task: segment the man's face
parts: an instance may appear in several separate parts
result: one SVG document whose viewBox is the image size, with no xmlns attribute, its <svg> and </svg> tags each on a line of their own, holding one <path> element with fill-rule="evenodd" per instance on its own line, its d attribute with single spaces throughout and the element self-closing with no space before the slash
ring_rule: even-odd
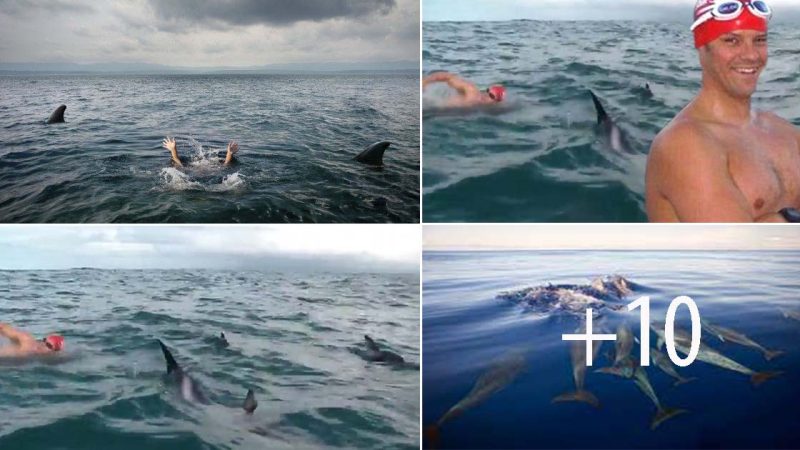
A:
<svg viewBox="0 0 800 450">
<path fill-rule="evenodd" d="M 740 30 L 725 34 L 699 50 L 701 65 L 705 76 L 732 96 L 739 98 L 750 98 L 756 89 L 758 79 L 767 62 L 768 56 L 767 33 L 750 30 Z"/>
</svg>

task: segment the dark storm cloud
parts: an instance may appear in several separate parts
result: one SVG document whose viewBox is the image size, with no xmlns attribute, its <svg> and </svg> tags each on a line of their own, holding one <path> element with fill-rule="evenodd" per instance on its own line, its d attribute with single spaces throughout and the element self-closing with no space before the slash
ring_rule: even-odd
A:
<svg viewBox="0 0 800 450">
<path fill-rule="evenodd" d="M 0 13 L 12 16 L 21 16 L 34 14 L 39 10 L 44 10 L 51 14 L 56 14 L 64 12 L 83 13 L 93 12 L 95 10 L 91 6 L 84 4 L 62 0 L 0 0 Z"/>
<path fill-rule="evenodd" d="M 148 0 L 158 17 L 167 21 L 209 23 L 220 22 L 232 25 L 247 25 L 262 24 L 288 26 L 301 21 L 321 21 L 340 18 L 358 18 L 376 14 L 388 14 L 396 5 L 396 0 L 229 0 L 225 1 L 213 0 Z"/>
</svg>

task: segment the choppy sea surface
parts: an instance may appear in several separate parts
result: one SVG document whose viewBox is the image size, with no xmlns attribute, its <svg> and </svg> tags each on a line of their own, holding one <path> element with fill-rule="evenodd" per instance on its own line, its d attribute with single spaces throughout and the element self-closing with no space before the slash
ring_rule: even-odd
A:
<svg viewBox="0 0 800 450">
<path fill-rule="evenodd" d="M 419 100 L 418 75 L 385 75 L 74 75 L 0 75 L 0 222 L 177 222 L 181 223 L 278 222 L 419 222 Z M 383 170 L 369 168 L 352 160 L 367 145 L 385 140 L 394 144 L 386 151 Z M 161 142 L 165 136 L 176 136 L 179 154 L 191 162 L 184 171 L 174 168 Z M 233 139 L 239 142 L 238 165 L 222 167 L 226 144 Z M 66 103 L 65 123 L 44 125 L 53 110 Z"/>
<path fill-rule="evenodd" d="M 425 252 L 423 258 L 423 426 L 432 425 L 471 391 L 481 376 L 510 354 L 524 354 L 524 368 L 501 389 L 440 426 L 438 446 L 446 448 L 800 448 L 798 399 L 800 395 L 800 320 L 783 316 L 784 309 L 800 314 L 797 269 L 800 258 L 799 252 L 701 252 L 527 251 L 523 252 Z M 608 366 L 615 347 L 606 341 L 586 374 L 584 387 L 600 401 L 599 409 L 582 402 L 552 403 L 555 397 L 575 390 L 569 343 L 561 339 L 563 333 L 574 333 L 579 326 L 579 318 L 561 311 L 543 312 L 498 298 L 498 294 L 530 286 L 590 283 L 593 278 L 618 273 L 634 283 L 633 293 L 618 303 L 623 305 L 649 295 L 652 321 L 663 320 L 670 301 L 683 294 L 696 301 L 701 319 L 743 333 L 767 349 L 785 352 L 767 361 L 761 351 L 719 339 L 704 330 L 701 342 L 754 371 L 780 371 L 784 372 L 754 387 L 749 376 L 697 360 L 686 368 L 674 367 L 682 377 L 697 379 L 675 386 L 674 379 L 652 364 L 644 370 L 662 406 L 687 410 L 650 429 L 657 407 L 632 380 L 593 371 Z M 638 339 L 640 311 L 602 309 L 593 333 L 614 333 L 618 324 L 626 322 Z M 676 316 L 677 327 L 690 330 L 688 308 L 679 307 Z M 650 333 L 651 348 L 656 346 L 656 334 Z M 640 349 L 636 344 L 631 354 L 638 357 Z"/>
<path fill-rule="evenodd" d="M 57 271 L 0 271 L 0 316 L 2 320 L 39 337 L 55 332 L 65 335 L 66 348 L 59 356 L 26 361 L 0 360 L 0 449 L 92 448 L 139 449 L 312 448 L 419 448 L 419 370 L 368 362 L 357 355 L 367 333 L 386 349 L 402 355 L 409 361 L 419 363 L 419 281 L 417 275 L 340 274 L 282 274 L 257 272 L 88 270 Z M 178 387 L 165 377 L 166 364 L 155 338 L 163 339 L 180 365 L 202 386 L 212 405 L 185 402 Z M 241 408 L 248 387 L 254 390 L 260 406 L 250 418 Z M 215 337 L 224 331 L 229 347 L 221 346 Z"/>
<path fill-rule="evenodd" d="M 423 73 L 444 70 L 458 74 L 484 88 L 497 82 L 508 86 L 508 106 L 501 113 L 445 113 L 434 109 L 449 92 L 442 86 L 430 88 L 423 94 L 423 217 L 428 222 L 645 222 L 644 181 L 646 159 L 653 137 L 699 92 L 701 73 L 688 24 L 633 22 L 559 22 L 513 21 L 509 22 L 423 22 Z M 793 24 L 777 23 L 770 28 L 770 58 L 753 101 L 754 107 L 772 111 L 800 127 L 800 102 L 796 101 L 800 85 L 800 28 Z M 606 139 L 596 131 L 596 113 L 588 90 L 594 90 L 607 111 L 625 133 L 635 150 L 631 155 L 612 152 Z M 649 82 L 653 97 L 646 97 L 644 86 Z"/>
</svg>

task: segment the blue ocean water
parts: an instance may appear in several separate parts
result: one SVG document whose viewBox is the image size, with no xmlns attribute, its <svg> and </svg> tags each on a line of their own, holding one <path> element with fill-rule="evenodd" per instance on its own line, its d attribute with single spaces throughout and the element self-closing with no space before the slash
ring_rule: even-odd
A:
<svg viewBox="0 0 800 450">
<path fill-rule="evenodd" d="M 688 23 L 511 21 L 507 22 L 423 22 L 423 73 L 442 70 L 456 73 L 484 88 L 497 82 L 507 86 L 509 106 L 500 113 L 442 114 L 432 110 L 448 92 L 444 86 L 431 88 L 423 94 L 423 204 L 424 221 L 434 222 L 645 222 L 644 197 L 645 163 L 653 137 L 699 92 L 701 74 Z M 770 110 L 800 127 L 800 104 L 796 97 L 800 89 L 799 26 L 789 23 L 777 23 L 769 28 L 770 61 L 762 76 L 753 104 L 756 108 Z M 596 131 L 596 114 L 588 89 L 593 90 L 631 142 L 634 154 L 616 154 Z M 654 95 L 648 99 L 643 88 L 648 82 Z"/>
<path fill-rule="evenodd" d="M 525 370 L 503 389 L 440 427 L 440 448 L 800 448 L 800 412 L 796 406 L 800 393 L 800 322 L 783 316 L 782 309 L 800 311 L 798 272 L 799 252 L 522 251 L 518 252 L 425 252 L 423 258 L 423 426 L 431 425 L 470 391 L 478 378 L 509 352 L 525 352 Z M 742 332 L 766 348 L 786 352 L 768 362 L 759 351 L 731 343 L 723 343 L 704 332 L 703 342 L 743 365 L 757 371 L 784 371 L 780 375 L 754 388 L 748 376 L 698 361 L 677 370 L 682 376 L 698 379 L 675 387 L 672 379 L 652 364 L 645 371 L 662 405 L 689 411 L 667 420 L 651 432 L 650 425 L 657 408 L 631 380 L 587 370 L 585 387 L 601 401 L 597 409 L 583 402 L 552 403 L 553 397 L 575 390 L 568 342 L 560 340 L 562 334 L 575 332 L 580 320 L 564 313 L 538 314 L 519 305 L 495 298 L 499 293 L 529 286 L 553 284 L 588 284 L 594 277 L 619 273 L 637 285 L 624 304 L 646 295 L 650 297 L 652 320 L 663 320 L 671 299 L 686 294 L 696 302 L 702 319 Z M 606 311 L 602 319 L 611 332 L 624 320 L 639 337 L 639 310 L 615 312 Z M 612 343 L 605 343 L 592 369 L 607 366 Z M 688 309 L 680 307 L 675 324 L 690 330 Z M 655 346 L 656 336 L 651 332 L 651 346 Z M 634 347 L 633 356 L 639 356 L 639 346 Z"/>
<path fill-rule="evenodd" d="M 402 355 L 409 361 L 419 363 L 419 280 L 417 275 L 365 274 L 291 274 L 199 270 L 84 270 L 56 271 L 0 271 L 0 320 L 39 336 L 57 332 L 65 336 L 66 348 L 58 357 L 27 361 L 0 360 L 0 449 L 90 448 L 141 449 L 320 448 L 419 448 L 419 370 L 367 362 L 357 354 L 367 333 L 383 347 Z M 165 376 L 166 364 L 155 338 L 162 339 L 185 370 L 200 383 L 213 404 L 206 406 L 186 402 Z M 255 391 L 259 406 L 251 418 L 240 409 L 248 387 Z M 224 331 L 230 347 L 224 348 L 214 338 Z"/>
<path fill-rule="evenodd" d="M 73 75 L 0 75 L 0 222 L 177 222 L 181 223 L 276 222 L 419 222 L 419 113 L 418 74 L 258 75 Z M 353 162 L 352 158 L 369 144 L 385 140 L 394 143 L 386 152 L 382 171 Z M 176 136 L 179 154 L 192 162 L 186 170 L 174 169 L 161 142 L 165 136 Z M 229 140 L 239 141 L 238 164 L 227 169 L 220 164 Z M 51 112 L 60 104 L 67 104 L 64 124 L 44 125 Z"/>
</svg>

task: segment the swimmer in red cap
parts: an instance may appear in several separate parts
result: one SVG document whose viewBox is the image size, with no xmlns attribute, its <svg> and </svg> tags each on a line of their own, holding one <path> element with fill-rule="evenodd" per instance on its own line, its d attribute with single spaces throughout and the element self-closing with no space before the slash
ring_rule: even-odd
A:
<svg viewBox="0 0 800 450">
<path fill-rule="evenodd" d="M 41 339 L 37 339 L 30 334 L 14 328 L 7 324 L 0 323 L 0 335 L 12 341 L 10 345 L 0 347 L 0 357 L 22 357 L 35 355 L 50 354 L 64 350 L 64 338 L 58 334 L 53 334 Z"/>
<path fill-rule="evenodd" d="M 471 107 L 501 103 L 505 100 L 506 94 L 506 89 L 501 85 L 494 85 L 484 90 L 479 89 L 475 84 L 461 78 L 456 75 L 446 72 L 437 72 L 428 76 L 423 79 L 423 91 L 431 84 L 440 82 L 445 83 L 457 92 L 458 96 L 449 99 L 446 105 L 448 107 Z"/>
<path fill-rule="evenodd" d="M 753 110 L 750 98 L 756 90 L 759 77 L 766 66 L 768 58 L 767 30 L 773 11 L 765 0 L 698 0 L 691 29 L 702 69 L 702 88 L 698 94 L 661 132 L 653 142 L 648 160 L 646 180 L 646 204 L 649 220 L 660 222 L 791 222 L 797 220 L 800 207 L 800 131 L 787 121 L 770 112 Z"/>
</svg>

